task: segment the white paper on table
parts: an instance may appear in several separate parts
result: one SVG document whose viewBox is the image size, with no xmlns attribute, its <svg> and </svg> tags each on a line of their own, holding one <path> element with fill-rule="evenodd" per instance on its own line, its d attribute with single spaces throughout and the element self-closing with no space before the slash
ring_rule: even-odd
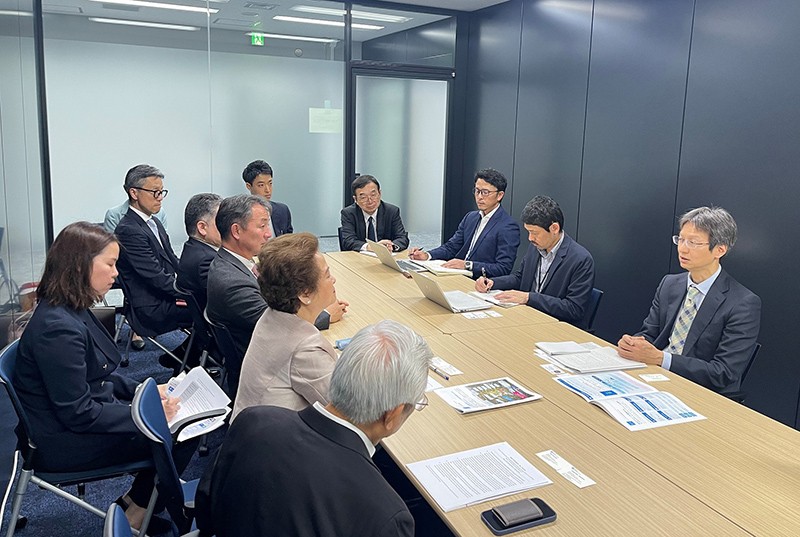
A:
<svg viewBox="0 0 800 537">
<path fill-rule="evenodd" d="M 426 384 L 425 392 L 430 392 L 443 387 L 443 385 L 441 384 L 436 380 L 429 376 L 427 378 L 427 386 Z"/>
<path fill-rule="evenodd" d="M 459 274 L 468 276 L 472 276 L 472 272 L 469 270 L 444 267 L 443 265 L 448 261 L 444 260 L 414 260 L 414 262 L 423 267 L 433 274 L 438 275 Z"/>
<path fill-rule="evenodd" d="M 550 355 L 571 354 L 589 352 L 593 349 L 592 348 L 573 341 L 565 341 L 561 342 L 537 342 L 535 346 Z"/>
<path fill-rule="evenodd" d="M 632 431 L 644 430 L 663 426 L 700 420 L 707 419 L 693 410 L 673 395 L 665 392 L 656 392 L 648 394 L 620 397 L 604 401 L 597 401 L 593 403 L 599 406 L 627 428 Z"/>
<path fill-rule="evenodd" d="M 493 304 L 504 308 L 508 308 L 520 305 L 520 304 L 508 302 L 503 302 L 497 299 L 494 295 L 504 292 L 499 290 L 490 290 L 489 292 L 483 293 L 475 291 L 470 292 L 470 294 L 480 299 Z"/>
<path fill-rule="evenodd" d="M 584 488 L 588 486 L 596 484 L 596 482 L 581 472 L 555 452 L 552 450 L 548 450 L 536 454 L 537 456 L 558 472 L 561 475 L 580 488 Z"/>
<path fill-rule="evenodd" d="M 449 376 L 463 374 L 463 372 L 457 368 L 440 357 L 434 356 L 431 361 L 431 365 L 437 369 L 445 373 Z"/>
<path fill-rule="evenodd" d="M 541 395 L 529 390 L 511 378 L 506 377 L 439 389 L 434 392 L 451 406 L 461 413 L 467 413 L 503 407 L 541 399 Z"/>
<path fill-rule="evenodd" d="M 562 369 L 559 365 L 551 363 L 547 363 L 545 364 L 541 364 L 541 367 L 550 373 L 554 375 L 559 375 L 568 374 L 568 371 Z"/>
<path fill-rule="evenodd" d="M 502 317 L 502 314 L 498 312 L 491 310 L 486 310 L 484 313 L 489 316 L 497 318 Z"/>
<path fill-rule="evenodd" d="M 496 498 L 543 486 L 552 482 L 506 442 L 505 442 L 408 464 L 408 468 L 441 508 L 446 512 Z"/>
<path fill-rule="evenodd" d="M 595 348 L 592 349 L 588 352 L 583 352 L 571 354 L 548 355 L 548 360 L 559 364 L 565 367 L 584 373 L 627 369 L 644 368 L 647 364 L 625 359 L 619 356 L 615 348 L 611 347 L 600 347 L 592 343 Z M 584 344 L 585 347 L 590 344 Z"/>
<path fill-rule="evenodd" d="M 477 311 L 473 312 L 464 312 L 461 314 L 465 317 L 469 319 L 473 319 L 488 318 L 488 316 L 485 312 L 481 311 Z"/>
<path fill-rule="evenodd" d="M 179 398 L 180 402 L 180 408 L 174 417 L 168 423 L 170 427 L 188 418 L 201 413 L 227 407 L 231 401 L 225 393 L 214 381 L 202 367 L 196 367 L 187 373 L 185 377 L 168 395 Z"/>
<path fill-rule="evenodd" d="M 648 382 L 653 382 L 670 381 L 669 377 L 659 373 L 654 374 L 640 374 L 639 377 Z"/>
<path fill-rule="evenodd" d="M 630 395 L 650 393 L 657 391 L 655 388 L 637 380 L 624 372 L 605 372 L 580 375 L 567 375 L 556 377 L 555 381 L 579 395 L 589 402 L 607 399 L 624 395 Z"/>
</svg>

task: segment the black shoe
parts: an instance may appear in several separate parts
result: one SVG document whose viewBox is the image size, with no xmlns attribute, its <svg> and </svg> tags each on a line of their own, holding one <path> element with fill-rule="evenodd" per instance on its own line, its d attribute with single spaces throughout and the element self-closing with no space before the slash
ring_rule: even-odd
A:
<svg viewBox="0 0 800 537">
<path fill-rule="evenodd" d="M 131 343 L 131 347 L 135 350 L 139 351 L 145 348 L 145 341 L 142 339 L 132 339 Z"/>
<path fill-rule="evenodd" d="M 169 369 L 173 370 L 173 376 L 177 376 L 182 372 L 181 363 L 175 360 L 170 354 L 165 353 L 160 355 L 158 359 L 159 364 L 163 367 Z"/>
<path fill-rule="evenodd" d="M 147 528 L 147 535 L 157 535 L 167 533 L 172 534 L 172 522 L 158 516 L 154 515 L 151 518 Z M 130 505 L 122 496 L 115 500 L 115 503 L 121 507 L 125 512 Z"/>
</svg>

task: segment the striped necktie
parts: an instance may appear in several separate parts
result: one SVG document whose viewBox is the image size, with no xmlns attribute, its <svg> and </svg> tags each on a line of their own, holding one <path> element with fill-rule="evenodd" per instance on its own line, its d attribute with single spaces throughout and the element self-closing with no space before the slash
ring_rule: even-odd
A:
<svg viewBox="0 0 800 537">
<path fill-rule="evenodd" d="M 695 301 L 699 291 L 695 286 L 690 286 L 682 308 L 675 322 L 672 333 L 669 340 L 669 345 L 666 350 L 670 353 L 675 354 L 679 354 L 683 351 L 688 334 L 697 312 L 697 305 Z"/>
</svg>

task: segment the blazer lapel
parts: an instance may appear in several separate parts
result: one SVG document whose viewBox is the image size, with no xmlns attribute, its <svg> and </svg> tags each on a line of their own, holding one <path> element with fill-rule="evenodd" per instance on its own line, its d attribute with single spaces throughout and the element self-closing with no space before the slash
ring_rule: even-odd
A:
<svg viewBox="0 0 800 537">
<path fill-rule="evenodd" d="M 569 238 L 565 233 L 562 243 L 557 252 L 555 258 L 551 264 L 545 276 L 545 280 L 540 291 L 544 291 L 552 280 L 555 273 L 563 260 L 567 256 L 570 245 Z"/>
<path fill-rule="evenodd" d="M 361 208 L 357 205 L 355 205 L 356 217 L 356 228 L 357 236 L 359 240 L 363 240 L 366 236 L 366 227 L 364 219 L 364 214 Z"/>
<path fill-rule="evenodd" d="M 319 434 L 327 438 L 331 441 L 362 456 L 375 466 L 374 461 L 370 458 L 365 445 L 359 436 L 354 432 L 336 423 L 324 416 L 311 406 L 299 411 L 300 418 L 310 427 Z"/>
<path fill-rule="evenodd" d="M 256 276 L 249 270 L 243 265 L 243 263 L 236 258 L 230 253 L 228 251 L 221 247 L 218 252 L 218 255 L 224 259 L 233 266 L 242 272 L 255 280 L 257 280 Z"/>
<path fill-rule="evenodd" d="M 121 356 L 114 343 L 111 336 L 105 329 L 89 310 L 79 313 L 80 320 L 86 325 L 90 335 L 97 349 L 111 362 L 118 365 L 121 360 Z"/>
<path fill-rule="evenodd" d="M 697 313 L 688 333 L 682 354 L 688 354 L 695 344 L 705 329 L 714 317 L 717 311 L 726 299 L 726 295 L 729 288 L 729 282 L 726 273 L 721 272 L 704 299 Z"/>
</svg>

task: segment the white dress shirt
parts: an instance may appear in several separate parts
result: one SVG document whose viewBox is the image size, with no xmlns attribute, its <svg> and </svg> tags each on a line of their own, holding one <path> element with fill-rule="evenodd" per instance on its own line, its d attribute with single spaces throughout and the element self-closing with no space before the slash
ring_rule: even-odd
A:
<svg viewBox="0 0 800 537">
<path fill-rule="evenodd" d="M 478 226 L 474 234 L 469 248 L 466 256 L 464 257 L 467 259 L 469 258 L 476 243 L 481 234 L 485 228 L 487 224 L 491 218 L 495 213 L 500 206 L 499 203 L 493 210 L 486 214 L 482 214 L 482 216 Z"/>
</svg>

